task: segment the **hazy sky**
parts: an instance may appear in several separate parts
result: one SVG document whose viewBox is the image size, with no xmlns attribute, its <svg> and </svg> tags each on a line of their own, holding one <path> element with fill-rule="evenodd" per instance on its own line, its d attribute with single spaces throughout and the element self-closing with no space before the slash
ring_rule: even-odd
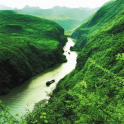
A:
<svg viewBox="0 0 124 124">
<path fill-rule="evenodd" d="M 61 6 L 72 7 L 70 8 L 75 7 L 73 8 L 79 7 L 83 7 L 94 8 L 102 6 L 105 2 L 110 1 L 108 0 L 0 0 L 0 5 L 9 6 L 9 7 L 18 8 L 22 8 L 26 5 L 33 6 L 39 6 L 41 8 L 51 8 L 55 6 Z"/>
</svg>

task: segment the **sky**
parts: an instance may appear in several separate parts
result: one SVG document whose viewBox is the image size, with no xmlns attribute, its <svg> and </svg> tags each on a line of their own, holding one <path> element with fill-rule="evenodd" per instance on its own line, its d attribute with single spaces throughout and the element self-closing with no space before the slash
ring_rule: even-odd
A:
<svg viewBox="0 0 124 124">
<path fill-rule="evenodd" d="M 83 7 L 88 8 L 96 8 L 101 6 L 105 3 L 111 0 L 0 0 L 0 5 L 8 6 L 9 7 L 16 8 L 20 9 L 27 5 L 35 7 L 37 6 L 44 9 L 51 8 L 55 6 L 63 6 L 73 8 Z"/>
</svg>

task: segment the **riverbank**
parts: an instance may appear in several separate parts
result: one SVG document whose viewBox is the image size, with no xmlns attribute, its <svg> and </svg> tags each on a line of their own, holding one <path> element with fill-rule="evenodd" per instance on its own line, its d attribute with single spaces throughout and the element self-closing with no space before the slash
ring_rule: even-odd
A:
<svg viewBox="0 0 124 124">
<path fill-rule="evenodd" d="M 44 100 L 47 102 L 50 97 L 49 95 L 51 94 L 56 87 L 57 83 L 68 74 L 75 68 L 76 64 L 77 53 L 73 51 L 70 51 L 70 48 L 75 45 L 74 44 L 73 41 L 69 38 L 67 43 L 66 44 L 64 48 L 64 55 L 66 56 L 67 62 L 66 62 L 55 68 L 49 70 L 51 71 L 44 73 L 36 77 L 29 82 L 28 82 L 20 87 L 15 89 L 7 95 L 4 96 L 0 98 L 1 100 L 2 98 L 3 103 L 9 107 L 10 108 L 9 112 L 13 115 L 19 114 L 20 117 L 24 115 L 27 111 L 27 110 L 32 111 L 36 103 L 40 102 L 40 101 Z M 56 82 L 49 86 L 51 87 L 46 87 L 46 82 L 51 80 L 54 79 L 55 81 Z"/>
</svg>

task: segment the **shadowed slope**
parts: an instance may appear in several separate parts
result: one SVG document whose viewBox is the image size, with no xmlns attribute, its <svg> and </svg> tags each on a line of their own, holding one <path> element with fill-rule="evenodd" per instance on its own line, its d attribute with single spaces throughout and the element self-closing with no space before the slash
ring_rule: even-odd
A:
<svg viewBox="0 0 124 124">
<path fill-rule="evenodd" d="M 26 80 L 35 75 L 63 61 L 63 57 L 62 55 L 63 49 L 61 48 L 65 45 L 66 39 L 64 35 L 64 29 L 63 29 L 57 24 L 51 21 L 27 15 L 16 14 L 15 12 L 11 11 L 0 11 L 0 94 L 8 92 L 10 89 L 21 84 L 22 83 Z"/>
</svg>

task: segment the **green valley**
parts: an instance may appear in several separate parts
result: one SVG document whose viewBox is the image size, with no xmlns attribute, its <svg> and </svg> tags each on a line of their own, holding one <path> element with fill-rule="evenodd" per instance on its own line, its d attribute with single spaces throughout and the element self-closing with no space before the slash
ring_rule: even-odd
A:
<svg viewBox="0 0 124 124">
<path fill-rule="evenodd" d="M 67 61 L 60 66 L 61 67 L 51 71 L 44 76 L 38 77 L 34 82 L 33 86 L 38 82 L 43 80 L 44 84 L 43 88 L 45 96 L 40 92 L 41 96 L 49 97 L 35 104 L 33 111 L 27 111 L 27 113 L 18 120 L 18 113 L 15 117 L 11 114 L 6 106 L 0 103 L 0 124 L 72 124 L 124 124 L 124 0 L 111 0 L 106 3 L 97 11 L 94 10 L 95 14 L 90 16 L 86 21 L 84 18 L 84 13 L 85 13 L 88 18 L 87 12 L 83 13 L 75 9 L 70 8 L 70 14 L 66 12 L 66 7 L 61 8 L 47 9 L 41 14 L 40 8 L 34 7 L 34 10 L 30 7 L 20 10 L 14 11 L 0 11 L 0 77 L 0 93 L 2 94 L 7 92 L 16 85 L 20 85 L 20 83 L 34 76 L 55 65 L 65 61 L 65 57 L 62 55 L 63 51 L 63 45 L 67 46 L 67 50 L 65 46 L 64 51 Z M 61 70 L 67 71 L 71 65 L 73 66 L 72 70 L 66 74 L 56 83 L 56 79 L 61 75 Z M 49 81 L 49 74 L 51 74 L 52 81 L 55 81 L 53 84 L 46 88 L 45 81 Z M 64 29 L 60 26 L 63 26 L 67 32 L 68 37 L 72 32 L 71 38 L 66 44 L 67 39 L 64 35 Z M 30 85 L 31 90 L 37 90 L 40 85 L 36 84 L 36 89 Z M 39 17 L 44 17 L 53 20 L 59 24 L 57 24 L 52 21 L 40 18 Z M 82 20 L 78 23 L 74 21 L 80 18 Z M 59 12 L 66 13 L 65 16 L 60 14 Z M 18 13 L 24 13 L 30 15 L 23 15 Z M 32 97 L 33 95 L 36 97 L 38 96 L 30 93 Z M 71 17 L 67 18 L 66 14 Z M 73 42 L 70 41 L 75 41 L 75 47 Z M 31 16 L 32 15 L 39 16 L 37 17 Z M 71 45 L 68 46 L 69 41 Z M 66 67 L 62 65 L 67 64 Z M 22 96 L 18 98 L 24 97 Z"/>
<path fill-rule="evenodd" d="M 124 104 L 123 106 L 124 100 L 124 2 L 121 0 L 115 0 L 117 1 L 112 1 L 106 4 L 96 12 L 94 16 L 90 18 L 87 22 L 83 24 L 78 28 L 75 31 L 72 36 L 72 37 L 76 39 L 76 45 L 74 49 L 78 50 L 79 54 L 78 56 L 77 65 L 76 69 L 62 80 L 58 84 L 56 89 L 50 99 L 48 104 L 44 107 L 40 108 L 41 103 L 37 104 L 34 110 L 31 114 L 27 116 L 27 122 L 33 124 L 39 124 L 39 122 L 45 123 L 42 113 L 46 113 L 46 117 L 48 124 L 56 124 L 54 123 L 63 124 L 120 124 L 124 124 Z M 37 121 L 37 123 L 34 122 Z"/>
</svg>

